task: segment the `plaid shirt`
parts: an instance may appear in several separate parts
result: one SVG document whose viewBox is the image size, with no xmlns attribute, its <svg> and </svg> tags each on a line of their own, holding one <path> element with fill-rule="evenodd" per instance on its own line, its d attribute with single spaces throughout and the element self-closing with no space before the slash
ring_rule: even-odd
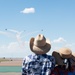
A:
<svg viewBox="0 0 75 75">
<path fill-rule="evenodd" d="M 55 61 L 54 57 L 46 54 L 40 55 L 35 55 L 37 54 L 33 55 L 30 55 L 24 58 L 22 66 L 22 75 L 48 75 L 52 72 L 51 71 L 55 66 Z"/>
</svg>

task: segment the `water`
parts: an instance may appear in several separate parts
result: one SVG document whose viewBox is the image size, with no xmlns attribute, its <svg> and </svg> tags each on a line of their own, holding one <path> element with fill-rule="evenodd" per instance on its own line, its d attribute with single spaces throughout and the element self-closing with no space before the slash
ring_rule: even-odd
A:
<svg viewBox="0 0 75 75">
<path fill-rule="evenodd" d="M 21 72 L 21 66 L 0 66 L 0 72 Z"/>
</svg>

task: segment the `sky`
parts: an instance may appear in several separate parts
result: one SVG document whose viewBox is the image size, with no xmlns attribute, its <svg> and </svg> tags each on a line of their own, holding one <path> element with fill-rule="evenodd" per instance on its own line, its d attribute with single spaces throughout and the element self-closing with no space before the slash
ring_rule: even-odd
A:
<svg viewBox="0 0 75 75">
<path fill-rule="evenodd" d="M 49 52 L 47 53 L 51 55 L 51 54 L 54 50 L 58 50 L 63 47 L 67 47 L 71 49 L 73 53 L 74 51 L 75 53 L 75 0 L 0 0 L 0 57 L 20 57 L 22 58 L 28 55 L 33 54 L 33 52 L 31 52 L 29 45 L 30 38 L 33 37 L 35 38 L 38 34 L 42 34 L 47 38 L 50 40 L 51 44 L 51 48 Z"/>
</svg>

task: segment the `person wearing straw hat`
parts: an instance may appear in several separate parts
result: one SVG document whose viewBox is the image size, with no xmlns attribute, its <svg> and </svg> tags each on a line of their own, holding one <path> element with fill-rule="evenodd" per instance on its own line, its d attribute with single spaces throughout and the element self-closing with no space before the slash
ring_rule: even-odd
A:
<svg viewBox="0 0 75 75">
<path fill-rule="evenodd" d="M 51 71 L 55 66 L 55 58 L 53 56 L 45 54 L 50 51 L 51 47 L 50 41 L 48 39 L 47 40 L 43 34 L 39 34 L 34 38 L 33 36 L 30 40 L 30 50 L 34 53 L 30 55 L 25 57 L 23 61 L 22 70 L 22 75 L 48 75 L 52 72 Z"/>
<path fill-rule="evenodd" d="M 72 51 L 68 48 L 62 48 L 58 51 L 53 51 L 52 56 L 54 56 L 56 61 L 56 66 L 52 72 L 51 75 L 75 75 L 75 68 L 71 65 L 75 63 L 75 61 L 74 63 L 75 59 L 72 54 Z"/>
</svg>

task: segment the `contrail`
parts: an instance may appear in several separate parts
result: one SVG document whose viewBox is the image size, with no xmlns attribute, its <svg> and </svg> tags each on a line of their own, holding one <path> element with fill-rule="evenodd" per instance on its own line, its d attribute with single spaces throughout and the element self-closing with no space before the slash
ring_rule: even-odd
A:
<svg viewBox="0 0 75 75">
<path fill-rule="evenodd" d="M 25 31 L 20 31 L 20 32 L 16 30 L 12 29 L 4 29 L 10 32 L 13 32 L 10 34 L 15 33 L 15 36 L 20 46 L 23 47 L 24 45 L 24 43 L 21 38 L 21 34 Z"/>
<path fill-rule="evenodd" d="M 30 35 L 40 32 L 40 30 L 36 31 L 26 33 L 24 36 L 20 36 L 24 33 L 22 32 L 25 32 L 25 30 L 23 31 L 19 31 L 12 29 L 5 29 L 5 30 L 10 32 L 11 34 L 16 33 L 14 34 L 20 46 L 23 47 L 25 46 L 25 42 L 21 40 L 23 39 L 22 38 L 27 36 Z M 41 30 L 42 32 L 43 30 L 44 29 Z"/>
</svg>

